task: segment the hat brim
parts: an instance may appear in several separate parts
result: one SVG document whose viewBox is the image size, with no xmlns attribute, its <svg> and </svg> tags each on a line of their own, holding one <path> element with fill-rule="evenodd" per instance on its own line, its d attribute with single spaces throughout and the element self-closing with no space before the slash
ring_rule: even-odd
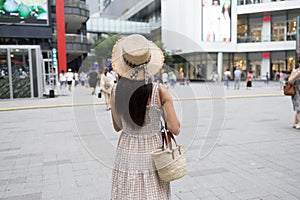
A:
<svg viewBox="0 0 300 200">
<path fill-rule="evenodd" d="M 115 72 L 122 77 L 124 77 L 130 79 L 132 74 L 135 70 L 134 69 L 136 68 L 133 68 L 126 64 L 126 63 L 123 58 L 122 53 L 122 46 L 124 39 L 125 38 L 122 38 L 117 41 L 113 47 L 112 54 L 112 67 Z M 147 65 L 148 73 L 149 77 L 150 77 L 158 73 L 162 67 L 164 63 L 164 57 L 163 53 L 160 48 L 151 41 L 149 41 L 149 46 L 151 54 L 151 56 L 150 60 Z M 139 71 L 135 79 L 138 80 L 144 80 L 145 78 L 144 70 L 139 70 Z"/>
</svg>

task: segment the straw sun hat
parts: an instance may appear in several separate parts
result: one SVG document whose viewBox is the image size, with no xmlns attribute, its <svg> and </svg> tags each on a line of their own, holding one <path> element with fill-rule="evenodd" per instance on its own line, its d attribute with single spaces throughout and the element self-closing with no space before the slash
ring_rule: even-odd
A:
<svg viewBox="0 0 300 200">
<path fill-rule="evenodd" d="M 113 70 L 121 76 L 130 79 L 143 80 L 148 81 L 148 78 L 154 75 L 159 72 L 162 67 L 164 62 L 164 58 L 163 53 L 152 41 L 147 40 L 144 36 L 138 34 L 135 34 L 122 38 L 116 42 L 113 48 L 112 53 L 112 64 Z"/>
</svg>

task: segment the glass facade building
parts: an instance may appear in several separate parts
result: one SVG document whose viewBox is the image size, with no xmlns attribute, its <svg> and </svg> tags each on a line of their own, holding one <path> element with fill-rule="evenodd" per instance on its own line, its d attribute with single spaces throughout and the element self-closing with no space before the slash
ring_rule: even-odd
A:
<svg viewBox="0 0 300 200">
<path fill-rule="evenodd" d="M 56 16 L 56 1 L 52 0 L 38 1 L 16 1 L 4 0 L 0 2 L 0 48 L 1 52 L 0 69 L 0 80 L 1 84 L 0 99 L 5 99 L 41 97 L 43 93 L 47 93 L 52 86 L 57 83 L 57 76 L 60 62 L 58 54 L 56 53 L 58 65 L 53 66 L 52 59 L 52 52 L 58 48 L 57 31 L 57 21 L 62 22 L 66 30 L 61 34 L 65 36 L 66 48 L 66 64 L 63 68 L 69 68 L 74 71 L 78 70 L 90 49 L 90 45 L 87 39 L 86 22 L 89 17 L 89 11 L 87 6 L 85 0 L 64 0 L 63 4 L 64 14 L 64 21 Z M 14 7 L 19 9 L 13 11 L 9 10 L 9 6 Z M 40 9 L 32 9 L 37 6 Z M 43 83 L 38 82 L 42 79 Z"/>
<path fill-rule="evenodd" d="M 154 27 L 149 38 L 155 41 L 161 40 L 166 51 L 171 53 L 175 57 L 173 66 L 179 71 L 183 70 L 186 77 L 191 80 L 210 80 L 212 73 L 216 72 L 222 75 L 227 68 L 232 72 L 238 67 L 243 71 L 242 79 L 245 79 L 247 71 L 253 71 L 255 80 L 264 80 L 267 75 L 270 80 L 277 80 L 277 76 L 278 72 L 283 71 L 290 72 L 296 63 L 295 51 L 296 49 L 296 18 L 300 12 L 300 5 L 298 0 L 220 0 L 216 1 L 208 0 L 194 0 L 187 2 L 183 2 L 179 0 L 149 1 L 142 3 L 140 0 L 138 6 L 128 9 L 123 1 L 119 0 L 114 0 L 114 6 L 108 6 L 107 11 L 116 10 L 116 4 L 119 12 L 114 18 L 148 22 Z M 112 16 L 112 12 L 103 13 L 103 15 Z M 152 22 L 156 20 L 159 26 L 154 26 Z"/>
<path fill-rule="evenodd" d="M 40 46 L 36 46 L 32 45 L 28 46 L 4 45 L 0 45 L 0 99 L 7 99 L 39 97 L 43 96 L 43 89 L 42 66 L 41 51 Z"/>
</svg>

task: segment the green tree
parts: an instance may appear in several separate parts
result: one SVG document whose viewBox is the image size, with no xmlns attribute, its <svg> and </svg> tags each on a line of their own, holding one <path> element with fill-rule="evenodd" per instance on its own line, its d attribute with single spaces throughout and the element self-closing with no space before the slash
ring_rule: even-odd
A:
<svg viewBox="0 0 300 200">
<path fill-rule="evenodd" d="M 155 43 L 162 51 L 164 55 L 165 61 L 164 61 L 167 66 L 172 66 L 174 62 L 174 59 L 172 55 L 171 55 L 167 52 L 166 51 L 164 48 L 163 43 L 160 41 L 156 41 Z"/>
<path fill-rule="evenodd" d="M 112 53 L 112 49 L 117 40 L 121 38 L 121 36 L 116 34 L 108 34 L 109 37 L 102 37 L 97 41 L 95 42 L 93 46 L 94 46 L 95 58 L 100 65 L 101 65 L 100 68 L 102 68 L 106 67 L 108 57 L 109 58 L 111 58 Z"/>
</svg>

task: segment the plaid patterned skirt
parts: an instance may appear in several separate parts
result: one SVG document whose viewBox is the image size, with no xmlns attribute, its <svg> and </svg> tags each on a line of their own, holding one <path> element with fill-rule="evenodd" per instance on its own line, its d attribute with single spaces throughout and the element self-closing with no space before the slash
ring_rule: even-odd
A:
<svg viewBox="0 0 300 200">
<path fill-rule="evenodd" d="M 150 153 L 161 146 L 161 138 L 159 133 L 152 135 L 134 135 L 123 132 L 120 137 L 117 148 L 116 157 L 112 174 L 112 182 L 111 199 L 114 200 L 171 200 L 170 183 L 161 181 L 158 176 L 155 166 Z"/>
</svg>

